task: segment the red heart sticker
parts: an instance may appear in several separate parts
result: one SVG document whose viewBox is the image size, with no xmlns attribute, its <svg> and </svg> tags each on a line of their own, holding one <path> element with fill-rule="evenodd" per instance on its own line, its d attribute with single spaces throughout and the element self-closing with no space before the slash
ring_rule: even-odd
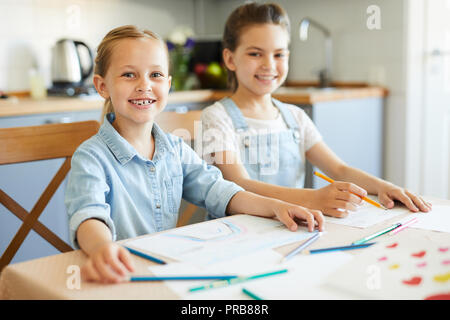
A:
<svg viewBox="0 0 450 320">
<path fill-rule="evenodd" d="M 385 247 L 387 248 L 394 248 L 398 246 L 398 243 L 394 243 L 392 244 Z"/>
<path fill-rule="evenodd" d="M 407 285 L 414 285 L 412 286 L 419 285 L 421 283 L 422 279 L 421 277 L 414 277 L 408 280 L 403 280 L 402 282 Z"/>
<path fill-rule="evenodd" d="M 411 256 L 415 257 L 420 258 L 424 257 L 426 253 L 426 251 L 422 251 L 415 253 L 411 254 Z"/>
<path fill-rule="evenodd" d="M 450 293 L 443 293 L 441 294 L 437 294 L 429 296 L 426 297 L 425 300 L 450 300 Z"/>
</svg>

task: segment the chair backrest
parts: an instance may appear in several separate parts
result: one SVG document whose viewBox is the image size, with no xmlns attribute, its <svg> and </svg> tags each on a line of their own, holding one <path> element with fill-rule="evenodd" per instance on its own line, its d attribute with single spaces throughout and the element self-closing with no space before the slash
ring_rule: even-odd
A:
<svg viewBox="0 0 450 320">
<path fill-rule="evenodd" d="M 31 229 L 35 231 L 60 251 L 65 252 L 73 249 L 38 220 L 40 215 L 70 170 L 70 163 L 71 157 L 78 146 L 84 141 L 98 132 L 99 124 L 96 120 L 80 122 L 59 124 L 49 124 L 38 126 L 10 128 L 0 128 L 0 165 L 61 158 L 65 158 L 64 162 L 42 194 L 30 212 L 28 212 L 13 199 L 0 189 L 0 203 L 24 222 L 21 226 L 0 259 L 0 272 L 12 259 L 22 244 Z"/>
<path fill-rule="evenodd" d="M 195 110 L 184 113 L 172 112 L 173 111 L 162 112 L 158 115 L 155 121 L 165 132 L 171 133 L 180 137 L 192 145 L 192 141 L 195 139 L 196 131 L 196 125 L 200 124 L 201 114 L 201 110 Z M 180 212 L 177 227 L 179 227 L 187 225 L 189 221 L 196 211 L 197 211 L 198 207 L 189 203 L 183 212 Z"/>
<path fill-rule="evenodd" d="M 79 145 L 98 131 L 99 125 L 98 121 L 86 121 L 81 122 L 58 124 L 49 124 L 38 126 L 7 128 L 0 128 L 0 164 L 7 164 L 24 162 L 58 158 L 71 157 L 74 152 Z"/>
<path fill-rule="evenodd" d="M 185 140 L 194 140 L 195 136 L 195 128 L 196 124 L 200 124 L 201 110 L 195 110 L 184 113 L 172 112 L 173 111 L 162 112 L 156 117 L 155 121 L 165 132 L 173 134 L 179 136 Z"/>
</svg>

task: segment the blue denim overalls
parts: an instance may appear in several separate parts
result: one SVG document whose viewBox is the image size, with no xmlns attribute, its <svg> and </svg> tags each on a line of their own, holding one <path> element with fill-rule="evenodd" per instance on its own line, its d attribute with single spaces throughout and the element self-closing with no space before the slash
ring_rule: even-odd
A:
<svg viewBox="0 0 450 320">
<path fill-rule="evenodd" d="M 278 132 L 271 132 L 269 127 L 266 133 L 251 136 L 248 132 L 248 125 L 241 111 L 230 98 L 225 98 L 220 101 L 231 118 L 236 131 L 240 137 L 239 145 L 241 156 L 241 160 L 252 179 L 281 186 L 303 188 L 304 186 L 305 172 L 304 155 L 302 155 L 300 150 L 304 150 L 303 145 L 298 145 L 304 142 L 300 138 L 299 125 L 292 113 L 285 104 L 273 98 L 273 103 L 279 110 L 289 130 Z"/>
</svg>

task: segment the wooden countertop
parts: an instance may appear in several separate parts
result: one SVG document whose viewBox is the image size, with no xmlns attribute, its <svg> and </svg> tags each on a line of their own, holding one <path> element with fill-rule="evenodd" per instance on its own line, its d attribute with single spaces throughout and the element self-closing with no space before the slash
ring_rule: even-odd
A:
<svg viewBox="0 0 450 320">
<path fill-rule="evenodd" d="M 103 99 L 98 96 L 93 96 L 84 98 L 56 97 L 49 97 L 43 100 L 33 100 L 29 97 L 13 98 L 0 100 L 0 117 L 18 116 L 48 113 L 63 112 L 71 112 L 95 110 L 101 109 L 103 105 Z M 282 87 L 273 94 L 275 98 L 287 103 L 298 104 L 313 104 L 318 102 L 339 100 L 346 99 L 356 99 L 370 97 L 385 97 L 387 94 L 387 90 L 380 87 L 355 87 L 326 89 L 291 87 Z M 230 91 L 210 90 L 191 90 L 193 91 L 173 92 L 169 94 L 169 104 L 196 103 L 213 102 L 230 95 Z"/>
</svg>

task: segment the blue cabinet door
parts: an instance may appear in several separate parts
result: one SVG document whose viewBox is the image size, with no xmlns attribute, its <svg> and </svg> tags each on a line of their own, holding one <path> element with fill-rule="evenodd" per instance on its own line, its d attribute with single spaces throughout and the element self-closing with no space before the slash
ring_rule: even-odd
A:
<svg viewBox="0 0 450 320">
<path fill-rule="evenodd" d="M 4 165 L 0 166 L 0 188 L 17 202 L 29 213 L 63 162 L 63 159 L 55 159 L 25 163 Z M 64 203 L 64 197 L 65 181 L 58 189 L 41 215 L 39 221 L 59 236 L 60 238 L 68 243 L 68 227 L 67 216 Z M 11 262 L 14 263 L 59 253 L 59 251 L 52 246 L 35 232 L 31 231 Z M 11 213 L 11 212 L 0 204 L 0 253 L 3 253 L 14 236 L 21 226 L 22 221 Z"/>
<path fill-rule="evenodd" d="M 383 98 L 365 98 L 363 99 L 356 99 L 317 103 L 312 106 L 312 118 L 318 129 L 322 135 L 325 143 L 344 161 L 349 165 L 363 170 L 379 178 L 383 178 L 383 141 L 384 137 L 383 122 Z M 319 188 L 327 185 L 328 183 L 315 176 L 313 178 L 313 188 Z"/>
</svg>

